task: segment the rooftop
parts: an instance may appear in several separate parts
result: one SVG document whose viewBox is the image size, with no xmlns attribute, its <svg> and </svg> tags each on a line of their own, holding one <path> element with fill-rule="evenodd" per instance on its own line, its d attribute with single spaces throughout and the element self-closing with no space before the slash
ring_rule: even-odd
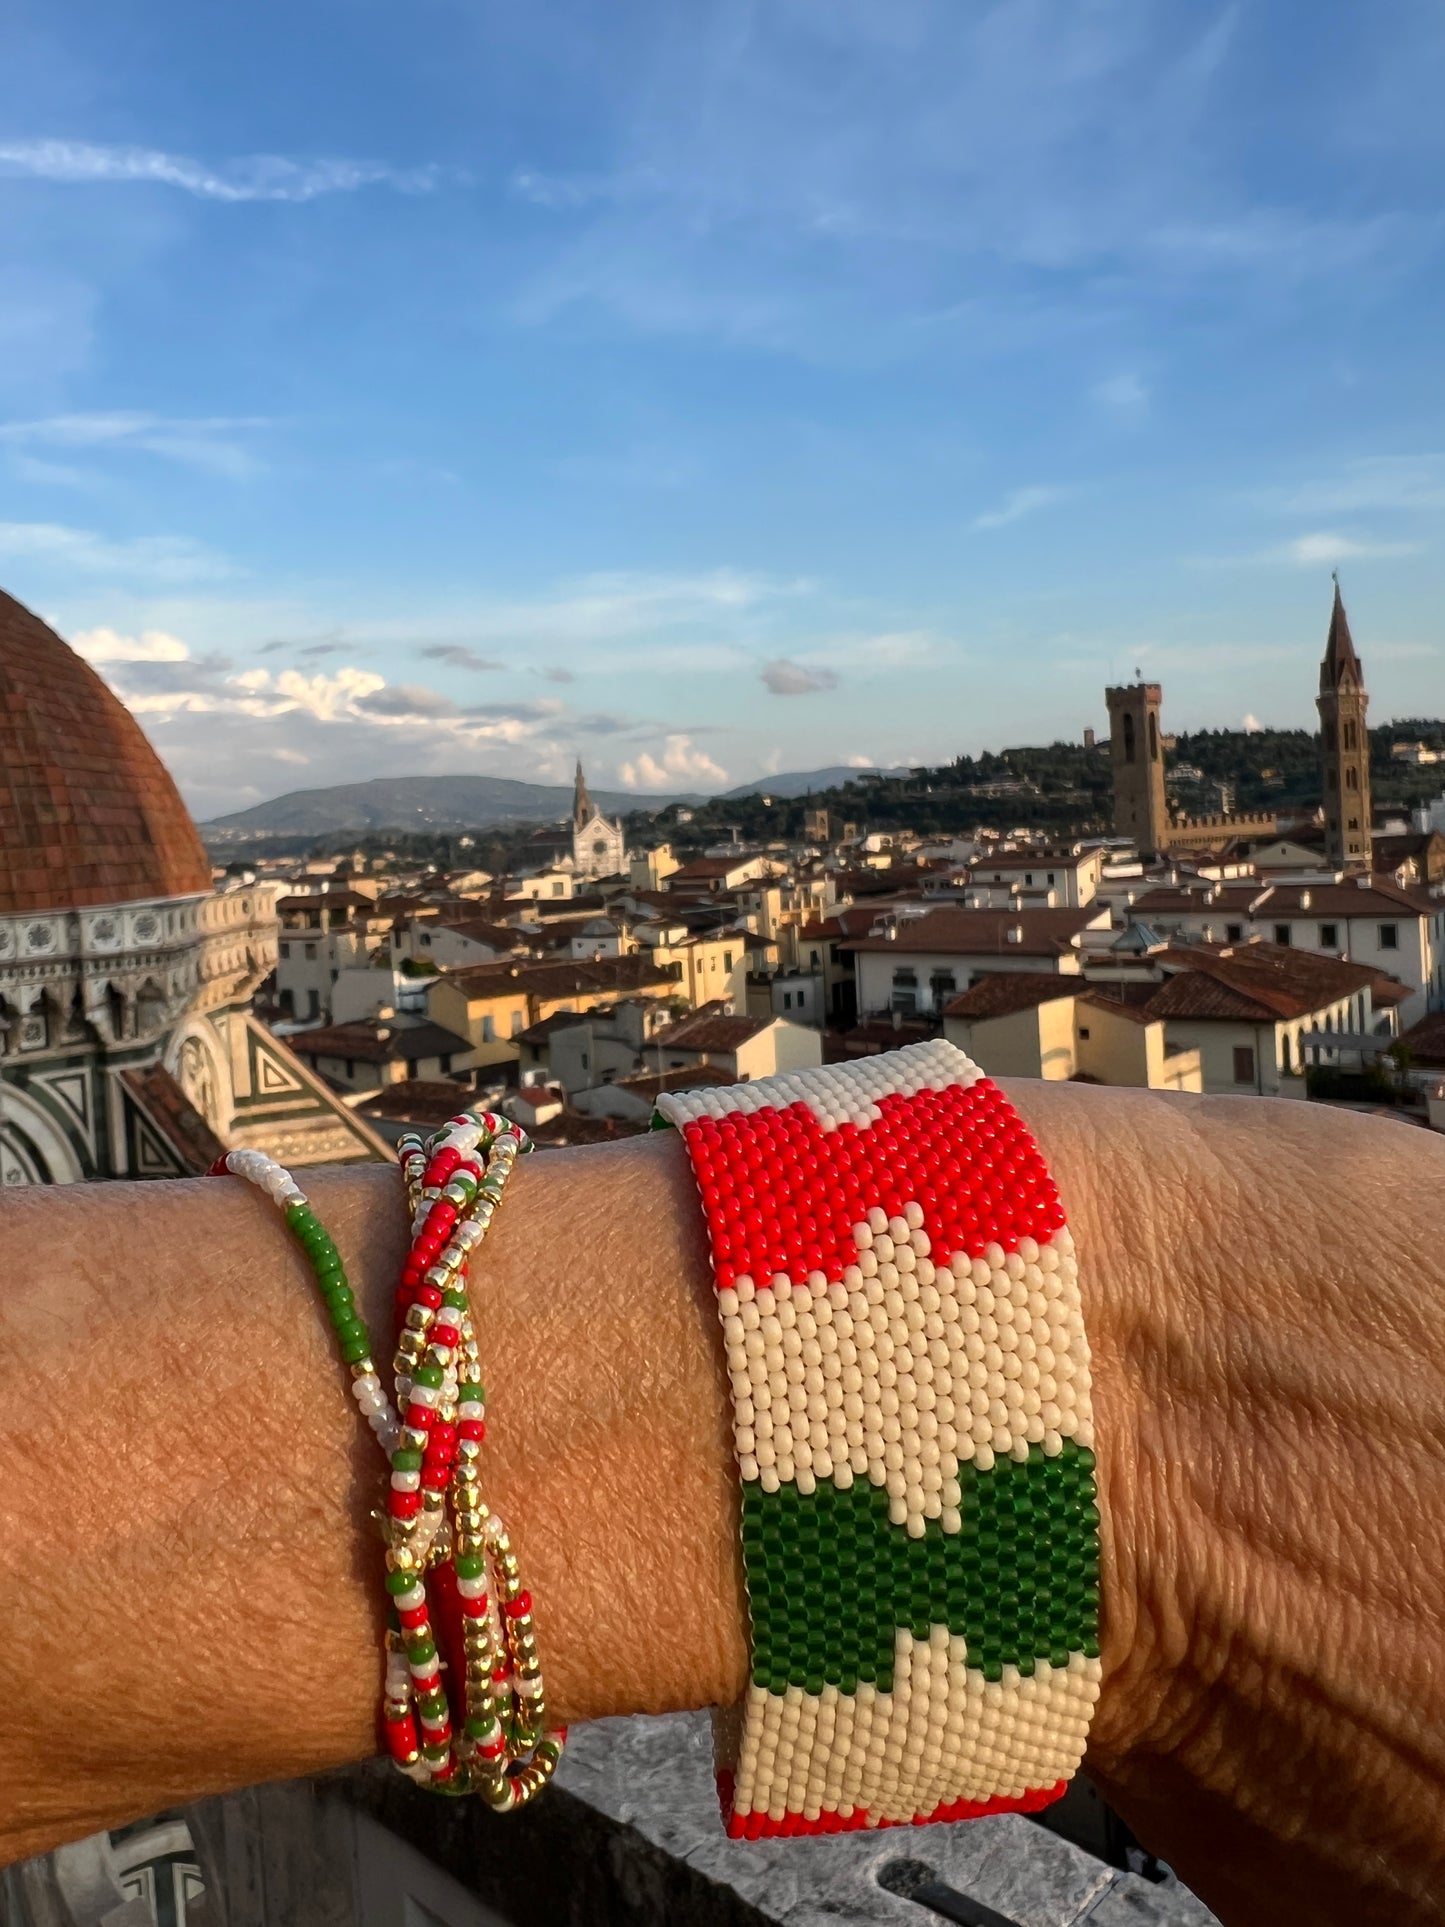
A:
<svg viewBox="0 0 1445 1927">
<path fill-rule="evenodd" d="M 372 1019 L 358 1020 L 291 1034 L 286 1040 L 295 1054 L 311 1059 L 326 1057 L 372 1062 L 417 1061 L 423 1058 L 466 1054 L 472 1048 L 466 1039 L 426 1019 L 401 1013 L 384 1021 Z"/>
<path fill-rule="evenodd" d="M 1074 909 L 962 909 L 945 906 L 898 922 L 896 937 L 873 935 L 851 940 L 843 947 L 854 952 L 886 951 L 901 954 L 951 954 L 964 955 L 1055 956 L 1077 950 L 1075 939 L 1102 915 L 1100 905 Z M 1019 932 L 1016 939 L 1009 938 L 1011 929 Z"/>
<path fill-rule="evenodd" d="M 735 1050 L 756 1036 L 773 1022 L 773 1017 L 697 1013 L 657 1032 L 649 1042 L 649 1048 L 728 1052 Z"/>
</svg>

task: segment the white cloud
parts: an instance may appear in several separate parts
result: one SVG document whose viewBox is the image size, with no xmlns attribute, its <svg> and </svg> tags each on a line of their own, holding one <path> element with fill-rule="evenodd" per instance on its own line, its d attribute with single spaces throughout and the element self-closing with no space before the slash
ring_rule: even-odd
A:
<svg viewBox="0 0 1445 1927">
<path fill-rule="evenodd" d="M 1212 569 L 1246 566 L 1285 566 L 1303 569 L 1329 569 L 1344 561 L 1361 561 L 1399 558 L 1420 553 L 1422 545 L 1414 542 L 1369 538 L 1338 531 L 1319 530 L 1306 533 L 1280 544 L 1245 554 L 1187 557 L 1190 566 Z"/>
<path fill-rule="evenodd" d="M 272 749 L 269 753 L 272 760 L 290 765 L 301 766 L 308 765 L 311 759 L 305 753 L 292 749 L 279 747 Z"/>
<path fill-rule="evenodd" d="M 1135 372 L 1122 372 L 1096 383 L 1090 390 L 1091 399 L 1104 408 L 1122 417 L 1136 417 L 1145 413 L 1151 398 L 1151 391 L 1142 377 Z"/>
<path fill-rule="evenodd" d="M 833 690 L 838 686 L 838 676 L 830 669 L 823 666 L 811 667 L 786 658 L 776 658 L 766 663 L 760 671 L 760 679 L 772 694 L 779 696 L 793 697 Z"/>
<path fill-rule="evenodd" d="M 660 759 L 645 751 L 633 760 L 622 764 L 619 769 L 620 780 L 629 789 L 676 787 L 679 781 L 690 783 L 724 783 L 728 773 L 685 734 L 676 733 L 666 736 Z"/>
<path fill-rule="evenodd" d="M 0 444 L 18 452 L 36 446 L 73 450 L 138 449 L 179 464 L 239 480 L 255 472 L 259 463 L 240 438 L 269 424 L 263 417 L 171 418 L 135 411 L 107 411 L 59 415 L 41 419 L 0 423 Z"/>
<path fill-rule="evenodd" d="M 62 571 L 142 577 L 162 583 L 176 583 L 220 577 L 232 572 L 227 561 L 185 537 L 146 537 L 116 540 L 89 531 L 58 524 L 0 522 L 0 556 L 49 564 Z"/>
<path fill-rule="evenodd" d="M 0 142 L 0 172 L 67 184 L 144 183 L 174 187 L 200 198 L 232 203 L 256 201 L 305 202 L 320 196 L 380 185 L 408 193 L 428 192 L 439 183 L 439 170 L 429 167 L 405 169 L 379 162 L 338 158 L 296 159 L 272 154 L 244 157 L 210 166 L 193 158 L 138 146 L 109 145 L 59 138 Z"/>
<path fill-rule="evenodd" d="M 122 635 L 106 626 L 76 633 L 70 640 L 72 647 L 91 664 L 155 662 L 181 662 L 190 659 L 190 650 L 184 641 L 164 631 L 147 629 L 138 636 Z"/>
<path fill-rule="evenodd" d="M 870 757 L 863 755 L 853 755 L 844 759 L 847 767 L 859 769 L 869 769 L 874 767 L 874 760 Z"/>
<path fill-rule="evenodd" d="M 1011 491 L 999 506 L 976 516 L 970 526 L 976 531 L 991 530 L 1009 525 L 1057 502 L 1068 492 L 1054 486 L 1036 485 Z"/>
<path fill-rule="evenodd" d="M 1357 538 L 1341 532 L 1321 531 L 1300 536 L 1265 555 L 1262 559 L 1288 562 L 1300 567 L 1332 566 L 1344 560 L 1398 557 L 1418 552 L 1418 545 L 1414 543 Z"/>
<path fill-rule="evenodd" d="M 1258 717 L 1252 713 L 1248 713 L 1243 717 L 1241 727 L 1247 733 L 1260 733 L 1264 726 Z"/>
</svg>

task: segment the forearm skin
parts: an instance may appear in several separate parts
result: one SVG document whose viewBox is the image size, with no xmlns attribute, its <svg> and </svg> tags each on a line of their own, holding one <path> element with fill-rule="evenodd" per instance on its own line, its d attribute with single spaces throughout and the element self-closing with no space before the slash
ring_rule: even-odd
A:
<svg viewBox="0 0 1445 1927">
<path fill-rule="evenodd" d="M 1053 1165 L 1077 1236 L 1093 1363 L 1104 1521 L 1105 1683 L 1088 1764 L 1138 1832 L 1235 1927 L 1259 1920 L 1439 1922 L 1445 1873 L 1445 1690 L 1440 1663 L 1445 1571 L 1445 1271 L 1434 1201 L 1445 1192 L 1445 1145 L 1421 1130 L 1296 1104 L 1170 1097 L 1024 1082 L 1008 1088 Z M 12 1858 L 205 1792 L 328 1768 L 376 1751 L 381 1463 L 354 1410 L 305 1266 L 279 1221 L 247 1186 L 216 1180 L 11 1194 L 0 1209 L 0 1533 L 10 1633 L 0 1644 L 0 1857 Z M 696 1198 L 680 1144 L 672 1135 L 527 1159 L 474 1269 L 490 1417 L 483 1487 L 509 1521 L 537 1607 L 539 1641 L 554 1708 L 564 1719 L 734 1701 L 747 1673 L 726 1390 Z M 340 1246 L 384 1363 L 403 1227 L 394 1172 L 307 1172 L 303 1184 Z"/>
</svg>

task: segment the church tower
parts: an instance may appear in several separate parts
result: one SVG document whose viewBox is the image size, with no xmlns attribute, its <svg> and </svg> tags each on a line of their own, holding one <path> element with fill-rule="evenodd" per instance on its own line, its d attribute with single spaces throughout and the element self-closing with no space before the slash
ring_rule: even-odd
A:
<svg viewBox="0 0 1445 1927">
<path fill-rule="evenodd" d="M 1114 800 L 1114 828 L 1117 835 L 1130 837 L 1146 860 L 1163 853 L 1169 821 L 1159 725 L 1163 686 L 1141 681 L 1105 690 L 1111 726 L 1110 744 Z"/>
<path fill-rule="evenodd" d="M 576 766 L 574 792 L 573 824 L 574 830 L 582 830 L 593 813 L 593 807 L 589 796 L 582 764 L 579 757 Z"/>
<path fill-rule="evenodd" d="M 1321 723 L 1326 853 L 1328 862 L 1338 869 L 1371 870 L 1371 811 L 1369 742 L 1366 718 L 1368 701 L 1361 664 L 1354 647 L 1336 576 L 1327 645 L 1320 672 L 1320 692 L 1317 702 Z"/>
</svg>

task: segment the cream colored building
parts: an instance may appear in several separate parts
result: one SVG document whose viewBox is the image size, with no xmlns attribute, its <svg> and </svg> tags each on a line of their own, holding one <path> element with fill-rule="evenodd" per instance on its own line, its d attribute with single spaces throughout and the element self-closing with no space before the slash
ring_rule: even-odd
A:
<svg viewBox="0 0 1445 1927">
<path fill-rule="evenodd" d="M 643 955 L 592 962 L 508 960 L 442 973 L 429 988 L 428 1009 L 433 1021 L 467 1039 L 477 1069 L 507 1070 L 520 1064 L 520 1034 L 559 1012 L 581 1012 L 636 998 L 664 1000 L 680 996 L 678 978 Z"/>
<path fill-rule="evenodd" d="M 1085 1081 L 1127 1087 L 1199 1092 L 1204 1088 L 1200 1050 L 1171 1043 L 1164 1023 L 1140 1008 L 1069 976 L 1039 973 L 1002 975 L 981 980 L 946 1007 L 943 1035 L 968 1053 L 991 1076 Z"/>
</svg>

